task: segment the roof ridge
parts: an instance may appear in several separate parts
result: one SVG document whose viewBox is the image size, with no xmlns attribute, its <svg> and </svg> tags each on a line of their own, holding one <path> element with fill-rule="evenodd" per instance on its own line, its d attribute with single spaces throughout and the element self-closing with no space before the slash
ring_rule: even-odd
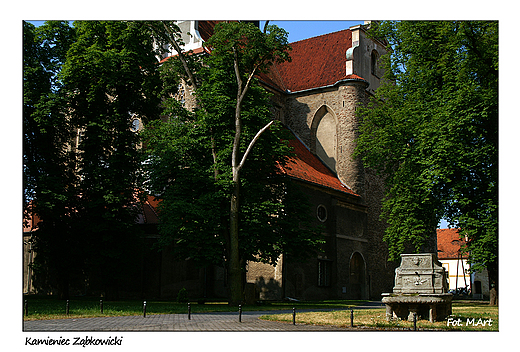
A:
<svg viewBox="0 0 520 352">
<path fill-rule="evenodd" d="M 352 45 L 352 32 L 348 29 L 325 34 L 292 43 L 292 50 L 290 54 L 292 60 L 280 64 L 276 67 L 282 78 L 285 91 L 297 92 L 301 92 L 313 89 L 333 86 L 341 82 L 345 79 L 352 79 L 353 76 L 347 78 L 345 70 L 346 58 L 345 53 Z M 271 76 L 275 76 L 274 69 Z"/>
<path fill-rule="evenodd" d="M 285 91 L 287 92 L 288 90 L 287 88 L 284 80 L 280 73 L 278 65 L 276 62 L 273 62 L 272 66 L 270 67 L 273 67 L 275 71 L 275 75 L 276 75 L 282 85 L 283 86 L 279 88 L 281 88 Z"/>
<path fill-rule="evenodd" d="M 315 40 L 313 39 L 319 38 L 324 36 L 328 36 L 334 34 L 345 31 L 349 31 L 351 30 L 347 28 L 345 29 L 344 29 L 328 33 L 326 33 L 316 36 L 299 40 L 294 42 L 289 43 L 289 44 L 293 44 L 302 42 L 310 40 Z"/>
</svg>

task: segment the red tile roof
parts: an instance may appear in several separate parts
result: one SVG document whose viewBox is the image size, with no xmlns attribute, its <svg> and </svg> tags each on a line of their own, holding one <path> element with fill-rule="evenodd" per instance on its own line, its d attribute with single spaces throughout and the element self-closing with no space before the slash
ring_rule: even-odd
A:
<svg viewBox="0 0 520 352">
<path fill-rule="evenodd" d="M 437 241 L 438 259 L 455 259 L 459 258 L 459 251 L 465 244 L 465 240 L 460 238 L 459 229 L 457 228 L 453 228 L 449 229 L 437 229 Z M 463 253 L 463 258 L 467 258 L 467 254 Z"/>
<path fill-rule="evenodd" d="M 357 75 L 346 75 L 346 52 L 352 45 L 352 32 L 348 29 L 319 36 L 292 43 L 291 42 L 292 50 L 290 54 L 292 61 L 276 65 L 271 71 L 269 76 L 275 81 L 282 80 L 284 85 L 277 85 L 283 90 L 288 90 L 292 92 L 332 85 L 341 80 L 348 79 L 365 80 Z"/>
<path fill-rule="evenodd" d="M 294 137 L 294 139 L 289 140 L 289 145 L 294 148 L 295 155 L 290 158 L 284 166 L 279 165 L 281 172 L 293 178 L 306 182 L 356 196 L 359 196 L 349 188 L 343 184 L 331 170 L 327 168 L 323 162 L 318 157 L 311 153 L 309 149 L 298 139 Z"/>
<path fill-rule="evenodd" d="M 352 32 L 348 29 L 331 33 L 291 43 L 292 50 L 290 53 L 291 61 L 272 65 L 267 73 L 261 73 L 257 76 L 265 83 L 286 92 L 294 92 L 333 85 L 342 80 L 358 80 L 366 82 L 362 77 L 354 74 L 346 75 L 346 52 L 352 45 Z M 214 31 L 214 27 L 219 21 L 199 21 L 198 29 L 203 40 L 207 41 Z M 193 50 L 194 55 L 209 51 L 205 47 Z M 161 60 L 161 63 L 165 61 L 170 57 Z"/>
<path fill-rule="evenodd" d="M 204 47 L 200 47 L 192 50 L 192 54 L 200 54 L 205 52 L 208 53 L 207 49 Z M 169 59 L 176 57 L 177 57 L 177 54 L 176 54 L 169 56 L 159 61 L 160 65 Z"/>
<path fill-rule="evenodd" d="M 282 173 L 292 178 L 337 191 L 351 195 L 359 196 L 342 183 L 332 171 L 326 167 L 324 163 L 316 156 L 312 154 L 308 148 L 298 139 L 294 138 L 289 141 L 289 145 L 294 148 L 294 154 L 287 162 L 284 166 L 277 165 Z M 145 217 L 147 223 L 158 223 L 158 215 L 157 208 L 162 199 L 158 199 L 153 196 L 148 196 L 143 208 Z"/>
</svg>

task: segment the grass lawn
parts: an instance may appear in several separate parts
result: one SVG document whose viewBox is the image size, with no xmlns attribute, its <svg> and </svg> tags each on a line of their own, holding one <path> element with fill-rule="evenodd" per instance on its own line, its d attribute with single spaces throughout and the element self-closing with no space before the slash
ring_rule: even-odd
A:
<svg viewBox="0 0 520 352">
<path fill-rule="evenodd" d="M 54 319 L 90 317 L 116 316 L 143 315 L 143 300 L 103 301 L 103 313 L 101 313 L 101 307 L 99 298 L 85 297 L 77 297 L 69 299 L 69 315 L 66 314 L 66 301 L 47 296 L 28 295 L 23 298 L 27 301 L 27 315 L 23 312 L 24 320 Z M 293 307 L 297 309 L 337 309 L 354 307 L 367 301 L 339 300 L 338 301 L 300 302 L 267 302 L 257 305 L 246 305 L 242 306 L 243 311 L 263 311 L 287 309 L 291 311 Z M 173 301 L 155 300 L 146 300 L 146 314 L 187 314 L 188 310 L 187 303 L 178 303 Z M 203 304 L 191 302 L 191 313 L 238 311 L 238 307 L 230 306 L 225 302 L 207 302 Z"/>
<path fill-rule="evenodd" d="M 454 330 L 477 331 L 498 331 L 498 307 L 494 306 L 489 306 L 488 302 L 468 301 L 453 301 L 452 314 L 449 325 L 448 321 L 444 321 L 432 323 L 426 320 L 417 320 L 417 329 L 430 330 Z M 354 310 L 354 328 L 371 328 L 395 330 L 405 329 L 403 330 L 413 329 L 413 322 L 403 321 L 386 321 L 386 312 L 384 308 L 356 310 Z M 337 311 L 319 312 L 304 312 L 296 314 L 296 323 L 312 324 L 319 325 L 334 325 L 344 327 L 350 327 L 350 310 L 335 310 Z M 261 317 L 261 319 L 279 321 L 292 323 L 292 313 L 288 314 L 268 315 Z M 489 319 L 491 319 L 491 326 L 489 326 Z"/>
</svg>

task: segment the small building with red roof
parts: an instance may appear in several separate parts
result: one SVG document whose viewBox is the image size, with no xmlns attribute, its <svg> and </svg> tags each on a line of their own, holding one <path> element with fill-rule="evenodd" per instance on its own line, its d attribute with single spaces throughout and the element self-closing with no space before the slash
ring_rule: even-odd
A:
<svg viewBox="0 0 520 352">
<path fill-rule="evenodd" d="M 448 274 L 448 278 L 449 290 L 454 292 L 465 289 L 473 298 L 482 299 L 489 296 L 489 283 L 487 271 L 480 273 L 471 273 L 470 263 L 468 261 L 468 255 L 464 250 L 466 243 L 466 238 L 460 233 L 460 229 L 456 228 L 447 228 L 445 229 L 437 229 L 437 250 L 438 258 L 442 265 L 446 270 Z"/>
<path fill-rule="evenodd" d="M 461 237 L 457 228 L 451 228 L 449 229 L 437 229 L 437 251 L 439 260 L 448 273 L 448 278 L 449 290 L 455 290 L 458 288 L 470 288 L 470 276 L 469 272 L 470 268 L 467 261 L 468 255 L 464 252 L 465 240 Z"/>
</svg>

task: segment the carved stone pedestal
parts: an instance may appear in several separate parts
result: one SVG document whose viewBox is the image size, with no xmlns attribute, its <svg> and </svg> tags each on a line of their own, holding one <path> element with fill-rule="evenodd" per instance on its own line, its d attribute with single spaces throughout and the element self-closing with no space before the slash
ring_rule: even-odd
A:
<svg viewBox="0 0 520 352">
<path fill-rule="evenodd" d="M 386 305 L 386 316 L 387 320 L 399 318 L 404 320 L 413 321 L 413 316 L 415 312 L 419 319 L 428 319 L 430 322 L 441 321 L 445 319 L 452 314 L 452 294 L 387 294 L 383 294 L 382 302 Z"/>
<path fill-rule="evenodd" d="M 413 321 L 414 313 L 418 318 L 427 319 L 431 322 L 443 320 L 452 313 L 452 295 L 447 292 L 447 275 L 445 270 L 437 259 L 436 255 L 432 253 L 425 253 L 423 254 L 401 254 L 401 266 L 396 269 L 395 284 L 393 289 L 393 293 L 384 293 L 382 301 L 386 306 L 386 314 L 387 320 L 398 318 L 405 320 Z"/>
</svg>

